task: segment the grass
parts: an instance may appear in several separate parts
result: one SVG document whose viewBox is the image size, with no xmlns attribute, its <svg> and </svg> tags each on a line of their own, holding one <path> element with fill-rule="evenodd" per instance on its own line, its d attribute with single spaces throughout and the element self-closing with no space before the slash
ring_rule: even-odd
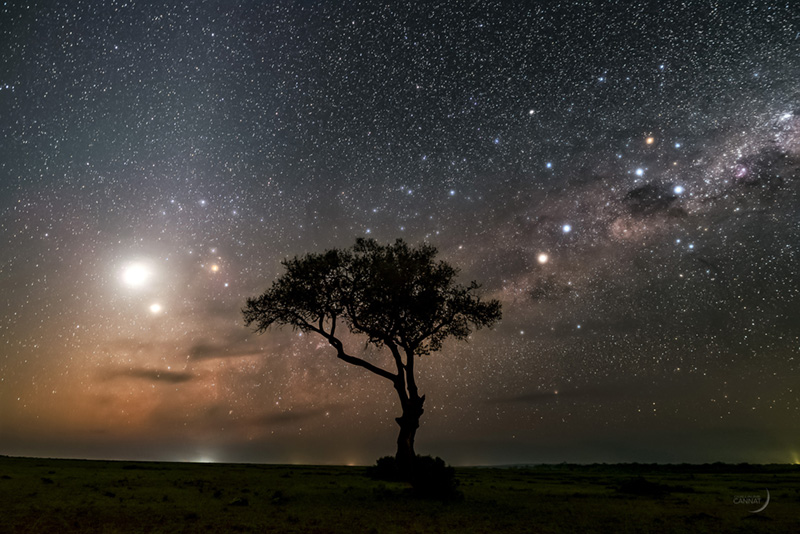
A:
<svg viewBox="0 0 800 534">
<path fill-rule="evenodd" d="M 525 468 L 456 468 L 464 499 L 447 503 L 413 498 L 406 484 L 368 480 L 363 467 L 159 463 L 32 459 L 0 457 L 0 533 L 64 532 L 111 533 L 162 532 L 354 532 L 377 533 L 478 532 L 543 533 L 576 532 L 658 533 L 703 532 L 800 532 L 800 466 L 734 466 L 717 464 L 701 466 L 615 465 L 554 465 Z M 770 490 L 770 503 L 762 513 L 749 513 L 758 506 L 733 503 L 736 495 L 766 495 L 765 488 Z"/>
</svg>

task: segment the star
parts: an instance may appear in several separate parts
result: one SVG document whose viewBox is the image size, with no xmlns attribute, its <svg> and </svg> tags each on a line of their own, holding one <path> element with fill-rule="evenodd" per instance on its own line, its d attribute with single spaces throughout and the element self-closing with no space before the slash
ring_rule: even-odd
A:
<svg viewBox="0 0 800 534">
<path fill-rule="evenodd" d="M 152 271 L 148 265 L 138 262 L 134 262 L 125 266 L 122 272 L 122 280 L 126 286 L 134 288 L 142 288 L 152 277 Z"/>
</svg>

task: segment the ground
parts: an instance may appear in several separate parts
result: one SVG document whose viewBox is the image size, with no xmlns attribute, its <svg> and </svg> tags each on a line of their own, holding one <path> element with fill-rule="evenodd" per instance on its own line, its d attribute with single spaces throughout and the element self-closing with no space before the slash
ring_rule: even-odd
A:
<svg viewBox="0 0 800 534">
<path fill-rule="evenodd" d="M 367 533 L 480 532 L 587 532 L 645 533 L 714 532 L 800 532 L 800 466 L 786 465 L 565 465 L 501 468 L 456 468 L 463 498 L 449 502 L 417 500 L 404 484 L 375 481 L 364 476 L 364 467 L 120 462 L 36 459 L 0 457 L 0 533 L 60 532 L 105 533 L 126 532 L 363 532 Z M 759 513 L 750 512 L 764 504 L 769 489 L 769 505 Z M 742 503 L 747 496 L 760 498 L 759 504 Z"/>
</svg>

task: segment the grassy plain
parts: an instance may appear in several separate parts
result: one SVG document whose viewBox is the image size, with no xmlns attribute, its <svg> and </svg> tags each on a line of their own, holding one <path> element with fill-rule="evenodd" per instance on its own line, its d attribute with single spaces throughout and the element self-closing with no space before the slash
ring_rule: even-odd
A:
<svg viewBox="0 0 800 534">
<path fill-rule="evenodd" d="M 734 532 L 800 532 L 800 466 L 661 465 L 554 465 L 518 468 L 456 468 L 463 499 L 447 502 L 421 500 L 412 496 L 406 484 L 375 481 L 364 477 L 364 467 L 119 462 L 39 459 L 0 457 L 0 533 L 256 532 L 351 533 L 504 532 L 515 533 L 604 532 L 627 533 Z M 735 504 L 736 496 L 759 495 L 760 505 Z M 749 512 L 765 503 L 767 488 L 771 494 L 768 507 L 760 513 Z"/>
</svg>

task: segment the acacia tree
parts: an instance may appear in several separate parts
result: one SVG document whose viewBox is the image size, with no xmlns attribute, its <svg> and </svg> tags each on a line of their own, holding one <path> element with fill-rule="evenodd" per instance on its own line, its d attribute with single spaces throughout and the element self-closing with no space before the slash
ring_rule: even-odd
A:
<svg viewBox="0 0 800 534">
<path fill-rule="evenodd" d="M 312 253 L 284 261 L 285 272 L 260 296 L 248 299 L 242 312 L 247 326 L 253 325 L 259 334 L 273 326 L 287 325 L 305 332 L 313 332 L 323 337 L 335 349 L 337 357 L 347 363 L 361 367 L 391 382 L 400 399 L 403 414 L 396 419 L 400 429 L 397 441 L 396 459 L 402 468 L 407 468 L 415 457 L 414 442 L 426 396 L 419 394 L 415 378 L 415 364 L 417 359 L 439 350 L 447 337 L 463 340 L 475 329 L 492 325 L 502 317 L 498 300 L 482 301 L 475 293 L 480 286 L 474 281 L 465 286 L 455 282 L 458 270 L 444 261 L 435 261 L 436 248 L 426 243 L 413 248 L 400 239 L 389 245 L 380 245 L 376 241 L 359 238 L 350 249 L 333 249 L 320 253 Z M 390 352 L 394 368 L 386 369 L 346 350 L 341 333 L 343 326 L 349 333 L 367 336 L 368 343 Z"/>
</svg>

